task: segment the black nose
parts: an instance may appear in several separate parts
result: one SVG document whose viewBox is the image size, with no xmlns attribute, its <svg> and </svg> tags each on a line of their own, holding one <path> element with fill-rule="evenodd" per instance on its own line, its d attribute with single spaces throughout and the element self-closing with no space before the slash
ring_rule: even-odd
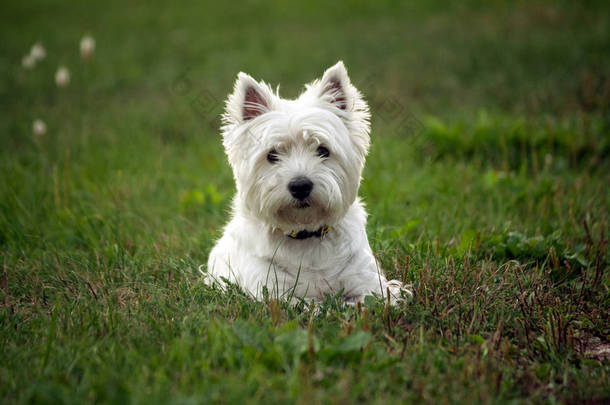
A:
<svg viewBox="0 0 610 405">
<path fill-rule="evenodd" d="M 288 188 L 290 192 L 293 197 L 299 200 L 303 200 L 309 196 L 313 187 L 312 181 L 306 177 L 297 177 L 290 181 Z"/>
</svg>

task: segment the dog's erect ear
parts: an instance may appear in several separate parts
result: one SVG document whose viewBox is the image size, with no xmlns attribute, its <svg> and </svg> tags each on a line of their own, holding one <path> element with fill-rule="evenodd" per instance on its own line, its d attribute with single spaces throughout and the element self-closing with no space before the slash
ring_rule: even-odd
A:
<svg viewBox="0 0 610 405">
<path fill-rule="evenodd" d="M 339 61 L 337 64 L 326 70 L 321 81 L 319 89 L 320 89 L 320 98 L 324 99 L 336 107 L 342 110 L 347 110 L 346 90 L 345 92 L 346 87 L 350 85 L 348 75 L 343 62 Z"/>
<path fill-rule="evenodd" d="M 235 83 L 233 93 L 227 98 L 225 112 L 223 119 L 226 125 L 239 125 L 271 110 L 272 96 L 272 90 L 263 82 L 259 83 L 250 76 L 242 72 L 240 72 Z"/>
<path fill-rule="evenodd" d="M 342 61 L 340 61 L 326 70 L 318 85 L 319 95 L 320 99 L 326 101 L 341 110 L 348 111 L 353 111 L 357 103 L 362 103 L 361 96 L 357 90 L 352 86 L 346 69 Z"/>
</svg>

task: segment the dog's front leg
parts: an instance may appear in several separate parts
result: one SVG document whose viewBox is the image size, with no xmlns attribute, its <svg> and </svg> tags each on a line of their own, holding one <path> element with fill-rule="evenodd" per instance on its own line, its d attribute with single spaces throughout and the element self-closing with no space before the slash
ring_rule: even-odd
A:
<svg viewBox="0 0 610 405">
<path fill-rule="evenodd" d="M 412 289 L 410 285 L 404 285 L 400 280 L 387 280 L 376 261 L 372 258 L 365 258 L 360 263 L 351 270 L 344 273 L 342 283 L 345 293 L 346 300 L 349 302 L 362 302 L 366 296 L 379 296 L 387 300 L 388 292 L 392 306 L 400 301 L 410 301 L 413 297 Z"/>
</svg>

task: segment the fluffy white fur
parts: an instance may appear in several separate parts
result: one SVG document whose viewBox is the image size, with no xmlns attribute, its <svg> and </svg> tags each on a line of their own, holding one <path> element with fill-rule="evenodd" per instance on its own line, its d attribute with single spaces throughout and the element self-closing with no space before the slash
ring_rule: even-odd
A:
<svg viewBox="0 0 610 405">
<path fill-rule="evenodd" d="M 258 82 L 246 74 L 239 73 L 233 92 L 227 100 L 222 129 L 224 147 L 234 174 L 237 190 L 232 209 L 233 215 L 209 257 L 206 282 L 223 284 L 227 281 L 237 284 L 257 299 L 262 298 L 264 286 L 272 297 L 313 300 L 341 292 L 348 302 L 358 302 L 368 295 L 385 296 L 388 290 L 392 301 L 413 296 L 411 291 L 399 281 L 386 279 L 372 253 L 365 230 L 367 213 L 357 195 L 362 171 L 369 145 L 369 115 L 368 106 L 357 89 L 352 85 L 342 61 L 324 72 L 323 78 L 306 85 L 305 91 L 295 100 L 282 99 L 265 82 Z M 294 198 L 287 187 L 290 181 L 303 175 L 313 182 L 311 193 L 304 202 Z M 305 230 L 313 232 L 329 225 L 331 230 L 326 235 L 299 240 L 290 238 L 289 234 Z M 321 145 L 330 151 L 329 157 L 320 156 L 317 151 Z M 266 158 L 271 150 L 278 161 L 270 161 Z"/>
</svg>

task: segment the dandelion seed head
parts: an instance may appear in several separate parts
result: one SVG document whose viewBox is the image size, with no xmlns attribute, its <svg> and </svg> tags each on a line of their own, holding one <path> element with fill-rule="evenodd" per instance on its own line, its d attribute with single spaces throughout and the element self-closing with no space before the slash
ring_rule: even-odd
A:
<svg viewBox="0 0 610 405">
<path fill-rule="evenodd" d="M 80 50 L 82 58 L 86 60 L 90 59 L 93 54 L 95 50 L 95 42 L 94 38 L 88 35 L 86 35 L 81 39 L 80 46 Z"/>
<path fill-rule="evenodd" d="M 58 87 L 67 87 L 70 82 L 70 74 L 68 69 L 64 66 L 60 66 L 57 71 L 55 75 L 55 81 Z"/>
<path fill-rule="evenodd" d="M 45 58 L 46 56 L 46 51 L 45 49 L 40 42 L 37 42 L 37 43 L 33 45 L 30 51 L 30 55 L 34 60 L 36 62 L 41 60 Z"/>
<path fill-rule="evenodd" d="M 35 119 L 33 123 L 32 128 L 33 134 L 36 136 L 42 136 L 46 134 L 47 128 L 45 122 L 39 119 Z"/>
</svg>

